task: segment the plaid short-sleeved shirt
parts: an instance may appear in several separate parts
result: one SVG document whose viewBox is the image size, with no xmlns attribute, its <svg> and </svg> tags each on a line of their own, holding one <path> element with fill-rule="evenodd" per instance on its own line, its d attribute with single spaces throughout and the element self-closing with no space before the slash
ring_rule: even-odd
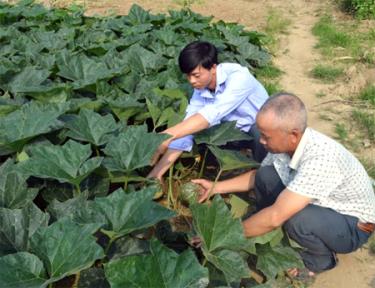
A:
<svg viewBox="0 0 375 288">
<path fill-rule="evenodd" d="M 324 135 L 310 128 L 307 128 L 292 158 L 285 154 L 276 154 L 268 153 L 267 157 L 262 161 L 262 166 L 273 165 L 278 173 L 283 183 L 290 191 L 312 198 L 312 204 L 330 208 L 340 213 L 358 217 L 361 221 L 375 223 L 375 196 L 370 179 L 361 163 L 347 150 L 339 143 Z"/>
</svg>

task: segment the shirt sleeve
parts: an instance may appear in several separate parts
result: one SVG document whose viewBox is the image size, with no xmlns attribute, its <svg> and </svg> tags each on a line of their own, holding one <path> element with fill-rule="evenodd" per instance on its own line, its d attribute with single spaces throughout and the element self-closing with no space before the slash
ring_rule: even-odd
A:
<svg viewBox="0 0 375 288">
<path fill-rule="evenodd" d="M 267 153 L 266 157 L 265 157 L 261 163 L 261 167 L 268 166 L 272 165 L 273 163 L 273 154 L 271 153 Z"/>
<path fill-rule="evenodd" d="M 326 198 L 343 182 L 342 174 L 335 160 L 319 155 L 303 161 L 297 169 L 295 176 L 291 182 L 287 185 L 287 189 L 293 192 L 315 199 L 321 199 Z"/>
<path fill-rule="evenodd" d="M 220 123 L 222 118 L 223 118 L 229 114 L 237 108 L 249 97 L 256 91 L 256 87 L 252 84 L 253 82 L 251 78 L 249 73 L 245 73 L 238 71 L 233 73 L 227 81 L 225 89 L 222 93 L 217 95 L 216 100 L 212 103 L 208 103 L 198 111 L 209 123 L 211 127 L 212 126 Z"/>
<path fill-rule="evenodd" d="M 194 139 L 193 135 L 188 135 L 174 140 L 169 144 L 168 148 L 176 150 L 189 152 L 192 150 L 193 144 L 193 139 Z M 194 91 L 186 110 L 186 114 L 184 119 L 186 119 L 195 114 L 204 106 L 204 101 L 198 92 Z"/>
</svg>

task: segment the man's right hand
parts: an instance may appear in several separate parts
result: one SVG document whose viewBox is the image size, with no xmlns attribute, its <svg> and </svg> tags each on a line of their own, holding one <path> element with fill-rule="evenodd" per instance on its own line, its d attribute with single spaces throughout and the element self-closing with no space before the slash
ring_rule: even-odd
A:
<svg viewBox="0 0 375 288">
<path fill-rule="evenodd" d="M 214 183 L 214 182 L 204 179 L 194 179 L 190 181 L 201 186 L 201 190 L 198 196 L 198 202 L 201 203 L 208 199 L 211 196 L 218 193 L 217 187 L 218 183 L 217 182 L 215 186 Z"/>
</svg>

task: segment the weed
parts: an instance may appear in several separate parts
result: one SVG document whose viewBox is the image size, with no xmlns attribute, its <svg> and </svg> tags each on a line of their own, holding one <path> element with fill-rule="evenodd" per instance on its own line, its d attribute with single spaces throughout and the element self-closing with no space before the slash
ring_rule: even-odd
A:
<svg viewBox="0 0 375 288">
<path fill-rule="evenodd" d="M 375 180 L 375 159 L 370 159 L 360 158 L 360 161 L 365 168 L 368 174 L 371 178 Z M 374 252 L 375 254 L 375 249 Z"/>
<path fill-rule="evenodd" d="M 261 78 L 268 79 L 273 79 L 277 78 L 281 76 L 283 72 L 278 68 L 272 65 L 267 65 L 267 66 L 256 70 L 256 76 Z"/>
<path fill-rule="evenodd" d="M 371 84 L 370 84 L 361 90 L 361 91 L 359 95 L 359 98 L 363 100 L 368 101 L 373 105 L 375 106 L 375 85 Z"/>
<path fill-rule="evenodd" d="M 317 98 L 322 98 L 326 96 L 326 94 L 325 93 L 320 91 L 321 92 L 318 92 L 315 94 Z"/>
<path fill-rule="evenodd" d="M 319 64 L 312 69 L 311 72 L 312 77 L 328 82 L 333 82 L 338 78 L 343 75 L 343 69 L 341 68 L 337 68 Z"/>
<path fill-rule="evenodd" d="M 275 9 L 270 9 L 269 12 L 267 19 L 265 30 L 266 34 L 267 34 L 264 40 L 267 45 L 268 45 L 270 50 L 274 52 L 278 50 L 278 35 L 281 34 L 285 34 L 287 33 L 287 29 L 290 25 L 292 23 L 290 19 L 285 18 L 281 12 Z"/>
<path fill-rule="evenodd" d="M 263 84 L 269 95 L 272 95 L 279 92 L 283 90 L 279 84 L 278 82 L 269 82 L 265 81 L 267 82 L 263 82 Z"/>
<path fill-rule="evenodd" d="M 323 16 L 314 26 L 312 30 L 313 34 L 319 38 L 319 42 L 318 47 L 341 47 L 348 48 L 352 40 L 350 36 L 347 33 L 339 31 L 333 22 L 332 17 L 328 16 Z"/>
<path fill-rule="evenodd" d="M 348 133 L 345 127 L 345 124 L 341 123 L 336 123 L 335 127 L 335 131 L 338 136 L 338 137 L 341 141 L 345 141 L 348 137 Z"/>
<path fill-rule="evenodd" d="M 355 110 L 352 114 L 354 120 L 364 129 L 365 129 L 368 134 L 368 139 L 373 140 L 375 140 L 375 117 L 374 113 L 372 113 L 364 111 Z"/>
</svg>

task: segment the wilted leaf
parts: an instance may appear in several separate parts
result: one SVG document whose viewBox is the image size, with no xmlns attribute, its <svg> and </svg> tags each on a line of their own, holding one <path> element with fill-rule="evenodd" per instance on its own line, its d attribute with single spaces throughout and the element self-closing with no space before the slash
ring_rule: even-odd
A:
<svg viewBox="0 0 375 288">
<path fill-rule="evenodd" d="M 32 237 L 30 243 L 31 251 L 42 260 L 50 278 L 49 282 L 54 282 L 65 277 L 76 273 L 91 266 L 97 259 L 101 259 L 105 256 L 102 248 L 96 243 L 96 239 L 91 235 L 99 228 L 99 224 L 81 225 L 81 226 L 67 219 L 62 219 L 45 228 L 39 228 Z"/>
<path fill-rule="evenodd" d="M 151 241 L 151 254 L 147 255 L 131 256 L 112 261 L 105 266 L 105 273 L 108 280 L 111 284 L 111 288 L 122 287 L 166 287 L 170 288 L 181 287 L 207 287 L 208 283 L 208 270 L 200 265 L 193 252 L 189 249 L 179 255 L 172 250 L 165 247 L 156 240 Z"/>
<path fill-rule="evenodd" d="M 236 122 L 235 121 L 231 122 L 225 122 L 219 125 L 213 126 L 195 135 L 195 142 L 198 144 L 206 143 L 204 144 L 210 145 L 219 146 L 227 144 L 229 142 L 244 140 L 252 140 L 252 137 L 236 128 Z"/>
<path fill-rule="evenodd" d="M 88 159 L 92 153 L 90 145 L 82 145 L 72 140 L 70 140 L 62 146 L 47 145 L 35 146 L 31 148 L 31 157 L 26 161 L 19 164 L 21 170 L 30 175 L 42 178 L 50 178 L 55 179 L 62 183 L 66 182 L 77 185 L 102 163 L 102 157 L 95 157 Z"/>
<path fill-rule="evenodd" d="M 47 278 L 46 273 L 41 260 L 36 256 L 27 252 L 19 252 L 19 253 L 7 255 L 0 258 L 0 287 L 15 288 L 36 288 L 45 287 Z"/>
<path fill-rule="evenodd" d="M 116 171 L 129 172 L 149 165 L 151 158 L 158 147 L 163 141 L 171 136 L 153 133 L 147 133 L 146 126 L 132 126 L 125 129 L 125 132 L 121 133 L 116 137 L 111 138 L 104 149 L 104 153 L 109 156 L 104 159 L 104 166 L 110 171 Z"/>
<path fill-rule="evenodd" d="M 65 126 L 70 130 L 67 134 L 67 136 L 81 141 L 86 141 L 98 146 L 105 144 L 108 140 L 109 134 L 114 132 L 118 128 L 116 123 L 114 119 L 111 114 L 107 114 L 106 116 L 102 116 L 99 114 L 87 109 L 81 109 L 79 115 L 73 115 L 71 120 L 67 122 Z"/>
</svg>

